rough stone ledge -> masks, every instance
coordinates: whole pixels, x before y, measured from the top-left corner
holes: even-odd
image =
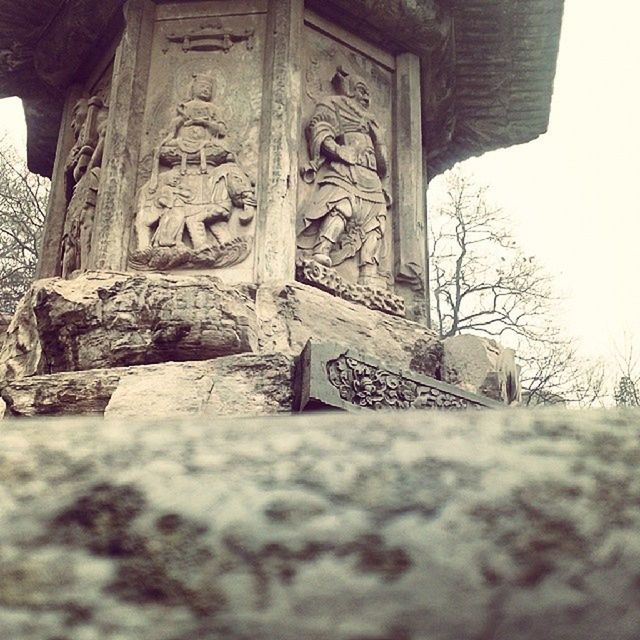
[[[4,423],[0,435],[0,637],[27,640],[194,640],[479,640],[636,640],[640,626],[640,476],[640,412],[502,412],[453,414],[327,415],[238,421],[179,419],[143,422],[66,419]]]
[[[6,404],[6,416],[21,417],[45,415],[62,415],[103,414],[109,417],[204,415],[226,416],[231,415],[262,415],[292,411],[294,358],[281,354],[258,355],[244,354],[207,361],[173,363],[71,372],[28,377],[0,384],[0,397]]]
[[[71,280],[56,278],[36,281],[22,302],[10,326],[0,360],[0,379],[28,375],[175,361],[201,360],[257,350],[257,330],[253,288],[240,286],[226,287],[219,279],[202,276],[176,276],[164,274],[134,274],[99,272],[89,272]]]
[[[9,327],[4,347],[0,353],[0,381],[41,374],[159,363],[158,362],[204,360],[240,353],[283,353],[298,356],[310,338],[335,342],[338,335],[340,341],[391,365],[439,378],[442,361],[442,344],[434,332],[416,323],[368,309],[299,283],[258,289],[253,285],[225,285],[218,278],[207,276],[89,272],[73,280],[51,279],[37,281],[23,300]]]

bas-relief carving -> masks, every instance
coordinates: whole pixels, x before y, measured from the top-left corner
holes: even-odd
[[[346,281],[335,269],[325,266],[313,259],[298,257],[296,264],[296,279],[300,282],[314,286],[344,300],[361,304],[371,309],[404,318],[406,312],[404,299],[385,288],[363,285]]]
[[[304,89],[302,115],[306,144],[301,146],[299,157],[301,173],[298,190],[297,279],[349,300],[395,315],[404,315],[404,302],[393,292],[394,238],[394,209],[391,184],[395,160],[392,150],[395,144],[393,120],[393,58],[366,44],[359,51],[357,39],[347,45],[346,34],[330,35],[323,25],[315,26],[312,17],[305,29]]]
[[[327,379],[338,391],[342,400],[358,407],[376,410],[438,409],[447,410],[489,407],[498,405],[478,396],[464,395],[453,386],[435,382],[431,385],[342,354],[337,358],[327,362],[326,369]]]
[[[65,191],[67,205],[62,242],[61,271],[64,278],[87,268],[90,250],[94,216],[97,202],[107,120],[107,107],[102,98],[95,96],[88,99],[82,98],[74,105],[71,127],[76,141],[67,157],[65,168]]]
[[[226,53],[231,50],[234,44],[240,42],[246,42],[246,46],[249,51],[253,49],[255,40],[255,29],[249,29],[236,30],[225,28],[222,21],[208,23],[194,29],[171,33],[166,36],[167,43],[163,49],[165,53],[169,50],[169,43],[179,43],[185,53],[191,51],[222,51]]]
[[[167,269],[183,267],[220,268],[239,263],[247,258],[252,249],[252,237],[240,231],[254,220],[256,204],[254,187],[226,143],[227,125],[219,119],[213,100],[213,77],[198,73],[192,80],[190,99],[179,104],[169,130],[155,150],[151,177],[141,190],[136,220],[137,248],[129,260],[133,268]]]
[[[386,284],[380,273],[381,262],[385,260],[383,238],[387,232],[387,210],[391,199],[382,181],[387,177],[389,160],[385,134],[376,115],[370,110],[371,95],[367,79],[353,76],[340,65],[331,81],[335,93],[319,99],[306,129],[310,162],[301,169],[303,179],[316,188],[301,206],[299,213],[302,228],[298,236],[298,246],[302,253],[326,267],[337,266],[348,260],[355,260],[358,268],[358,284],[385,288]]]
[[[148,127],[143,145],[135,223],[135,238],[128,264],[133,268],[159,270],[182,268],[219,270],[232,267],[237,278],[251,278],[256,209],[255,186],[257,167],[262,80],[261,76],[263,41],[263,16],[233,16],[220,19],[209,17],[204,20],[188,18],[159,21],[155,30],[145,121]]]

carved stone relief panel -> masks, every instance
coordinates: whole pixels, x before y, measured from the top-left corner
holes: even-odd
[[[69,277],[87,269],[91,247],[94,217],[98,199],[100,178],[107,124],[108,104],[111,87],[112,64],[108,63],[96,79],[87,83],[88,88],[84,93],[89,97],[81,97],[74,104],[69,125],[73,133],[74,143],[66,157],[64,170],[63,201],[65,206],[63,232],[61,246],[61,273],[63,277]]]
[[[401,316],[404,303],[393,296],[394,236],[394,199],[392,191],[394,154],[393,126],[394,58],[329,25],[309,13],[305,30],[304,86],[302,120],[307,144],[300,148],[301,178],[298,197],[298,278],[344,297],[346,291],[351,299],[369,300],[372,296],[356,290],[373,289],[389,299],[388,307]],[[334,288],[306,276],[318,272],[313,263],[333,271]]]
[[[138,198],[129,266],[133,269],[158,270],[185,269],[204,271],[215,269],[215,274],[228,281],[253,281],[254,234],[256,211],[255,191],[258,165],[265,17],[263,3],[242,3],[245,15],[229,15],[232,2],[182,2],[159,5],[154,32],[141,159],[137,178]]]

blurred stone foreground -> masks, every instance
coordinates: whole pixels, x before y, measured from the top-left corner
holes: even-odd
[[[27,640],[478,640],[621,640],[638,638],[640,627],[640,413],[549,411],[475,411],[462,413],[334,414],[231,420],[113,421],[76,418],[4,421],[0,434],[0,638]]]

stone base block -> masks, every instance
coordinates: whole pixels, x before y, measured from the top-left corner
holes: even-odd
[[[10,324],[5,345],[0,355],[0,381],[40,374],[151,364],[172,361],[206,360],[241,353],[285,353],[298,356],[309,339],[341,343],[396,367],[439,378],[442,359],[442,344],[434,332],[419,324],[346,301],[307,285],[295,283],[279,287],[229,286],[212,277],[174,275],[91,272],[72,280],[52,279],[35,282]]]
[[[126,274],[91,272],[72,280],[53,279],[36,281],[9,327],[6,343],[0,356],[0,378],[13,378],[40,373],[52,373],[174,361],[202,360],[257,350],[257,323],[252,291],[246,287],[225,287],[218,279],[201,276],[172,276],[160,274]]]
[[[101,414],[110,417],[150,417],[188,415],[264,415],[292,410],[294,358],[284,355],[257,355],[247,354],[220,358],[208,361],[173,363],[61,373],[29,377],[6,382],[1,391],[2,399],[7,404],[7,416]]]
[[[399,369],[409,370],[440,379],[443,353],[442,342],[435,332],[417,323],[366,308],[361,305],[339,299],[315,288],[297,283],[293,283],[282,287],[263,287],[258,290],[256,304],[259,316],[260,349],[266,351],[288,351],[299,355],[308,341],[339,343]]]
[[[469,392],[481,394],[507,404],[516,404],[520,402],[521,396],[519,369],[514,360],[514,350],[503,347],[494,340],[473,335],[458,335],[444,340],[443,379],[452,384],[457,385]]]

